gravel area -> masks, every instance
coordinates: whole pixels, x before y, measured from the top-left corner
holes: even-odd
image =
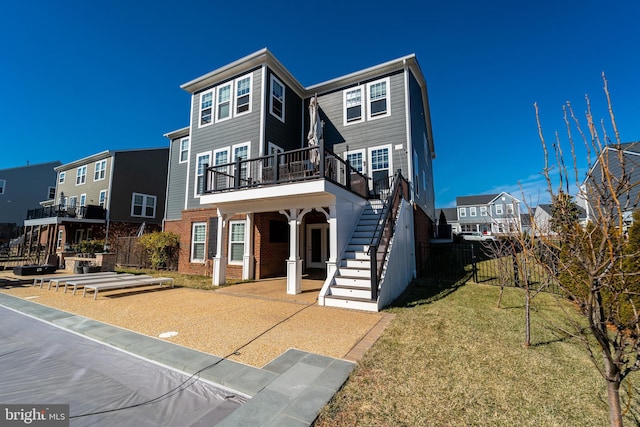
[[[287,295],[284,279],[240,284],[215,290],[200,290],[185,288],[166,288],[150,287],[100,293],[94,302],[93,295],[83,298],[80,290],[77,295],[27,285],[12,287],[0,287],[0,291],[8,294],[154,337],[166,332],[178,332],[175,336],[163,339],[171,342],[257,367],[261,367],[291,348],[343,359],[348,358],[350,351],[384,318],[383,314],[317,306],[319,281],[303,280],[303,294]]]

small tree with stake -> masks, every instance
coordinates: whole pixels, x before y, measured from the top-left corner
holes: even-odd
[[[631,181],[631,167],[625,159],[613,112],[606,77],[602,74],[611,123],[615,133],[615,141],[611,145],[603,124],[600,132],[594,125],[588,96],[586,114],[588,133],[583,132],[570,104],[564,106],[564,114],[572,156],[573,174],[569,172],[557,133],[552,152],[555,156],[555,168],[550,167],[548,146],[543,135],[537,105],[534,105],[540,138],[544,152],[545,167],[543,172],[553,204],[552,226],[557,235],[553,238],[537,232],[537,249],[531,253],[536,255],[540,264],[548,269],[550,274],[558,274],[559,285],[564,292],[578,307],[583,322],[573,322],[573,334],[580,339],[606,383],[611,426],[622,426],[624,413],[621,403],[621,385],[631,372],[640,370],[640,288],[638,279],[639,247],[628,243],[624,232],[626,212],[639,201],[629,199],[633,189],[640,183]],[[579,181],[578,165],[572,130],[572,121],[588,152],[589,173],[583,182]],[[586,225],[580,224],[577,217],[577,205],[569,194],[571,176],[575,178],[576,188],[580,188],[577,198],[582,199],[590,214]],[[637,239],[637,228],[630,231]]]

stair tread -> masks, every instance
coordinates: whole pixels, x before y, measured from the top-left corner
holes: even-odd
[[[369,303],[374,303],[378,302],[369,298],[347,297],[331,295],[328,295],[324,297],[326,298],[324,299],[331,299],[349,301],[353,301]]]

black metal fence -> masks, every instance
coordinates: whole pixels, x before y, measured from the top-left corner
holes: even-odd
[[[562,294],[555,276],[549,273],[550,269],[529,259],[521,252],[511,252],[498,250],[493,242],[467,242],[462,243],[425,245],[420,247],[423,257],[426,261],[420,266],[419,273],[422,277],[441,283],[446,282],[453,283],[472,280],[477,283],[500,286],[517,287],[524,287],[527,283],[531,289],[539,289],[557,294]]]

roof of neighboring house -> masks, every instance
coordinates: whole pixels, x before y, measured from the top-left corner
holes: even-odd
[[[499,194],[488,194],[486,195],[482,195],[462,196],[456,197],[456,206],[477,205],[487,204],[499,196]]]
[[[0,169],[0,172],[10,171],[19,169],[30,168],[34,168],[48,166],[53,165],[51,166],[52,170],[55,166],[57,166],[61,164],[61,162],[56,160],[57,161],[46,162],[34,164],[29,163],[25,165],[17,166],[8,168]]]
[[[527,213],[523,213],[525,214],[520,214],[520,221],[522,226],[530,226],[531,224],[531,216]]]
[[[118,153],[131,152],[156,151],[154,150],[168,150],[168,147],[157,147],[153,148],[140,148],[132,149],[110,150],[106,150],[89,156],[84,158],[78,159],[68,163],[53,168],[57,171],[63,171],[79,166],[99,160],[112,156]]]
[[[539,204],[538,207],[549,215],[552,216],[552,205],[550,204]],[[578,219],[585,219],[587,218],[587,214],[585,210],[581,207],[577,205],[578,211]]]
[[[438,208],[437,207],[436,212],[439,219],[439,213],[440,211],[444,212],[445,217],[447,221],[448,222],[457,221],[458,219],[457,212],[457,208],[453,207],[455,208]]]

